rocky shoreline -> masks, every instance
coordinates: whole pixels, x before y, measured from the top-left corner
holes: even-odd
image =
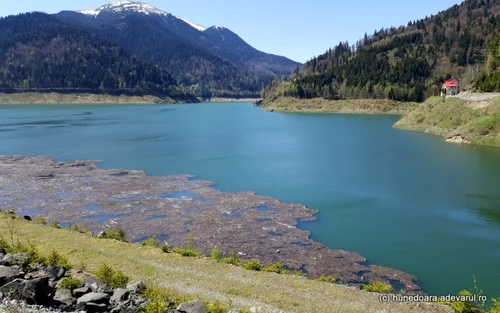
[[[97,313],[101,312],[124,313],[133,313],[142,312],[151,301],[143,297],[147,287],[143,282],[135,281],[124,283],[123,288],[114,288],[86,272],[79,270],[69,270],[63,266],[55,265],[50,266],[39,263],[32,263],[30,257],[27,253],[7,254],[4,248],[0,248],[0,312],[20,312],[41,313],[64,312],[78,312]],[[203,303],[197,299],[189,302],[181,303],[176,309],[168,310],[169,313],[208,313]],[[65,280],[73,280],[72,286],[65,284]]]
[[[329,275],[346,284],[359,285],[380,281],[391,284],[397,293],[420,293],[420,289],[415,283],[416,277],[394,269],[368,264],[366,259],[358,254],[341,250],[335,250],[309,239],[309,232],[296,228],[298,221],[314,221],[316,212],[298,204],[285,204],[274,198],[257,195],[251,192],[227,193],[211,188],[212,182],[196,180],[192,176],[182,175],[163,177],[151,177],[140,171],[116,170],[103,170],[98,168],[95,161],[55,162],[47,158],[24,156],[0,156],[0,203],[3,209],[16,211],[19,215],[44,216],[51,222],[57,221],[66,227],[77,224],[96,232],[119,226],[124,227],[131,241],[140,242],[153,235],[171,247],[186,246],[191,233],[193,247],[207,255],[216,245],[227,255],[234,253],[247,260],[258,258],[264,265],[279,262],[290,270],[299,271],[309,278],[317,278],[322,275]]]

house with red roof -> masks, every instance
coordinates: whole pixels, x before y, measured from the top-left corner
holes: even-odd
[[[442,86],[442,95],[450,96],[457,95],[459,92],[460,94],[460,82],[456,78],[452,77],[451,78],[444,82]]]

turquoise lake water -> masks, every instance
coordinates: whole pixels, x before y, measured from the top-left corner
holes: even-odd
[[[398,117],[388,116],[322,115],[266,113],[248,103],[212,103],[208,104],[140,106],[0,106],[0,155],[25,154],[47,156],[62,160],[85,159],[102,159],[101,167],[145,170],[149,175],[194,174],[201,179],[215,181],[216,188],[226,191],[253,191],[278,198],[285,202],[297,202],[319,210],[318,221],[299,225],[312,232],[312,238],[333,248],[354,251],[366,257],[370,263],[392,267],[418,276],[420,285],[429,293],[446,294],[472,287],[473,275],[487,296],[500,296],[500,149],[447,144],[441,138],[392,128]]]

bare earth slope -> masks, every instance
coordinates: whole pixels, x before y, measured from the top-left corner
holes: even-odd
[[[411,102],[401,102],[384,99],[363,99],[341,100],[328,100],[320,98],[306,99],[299,99],[291,97],[280,97],[272,100],[268,99],[264,99],[264,110],[273,110],[279,112],[295,112],[318,113],[336,113],[359,114],[394,114],[398,115],[407,113],[416,107],[419,104]]]

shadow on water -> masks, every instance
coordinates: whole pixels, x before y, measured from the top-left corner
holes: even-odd
[[[488,222],[492,222],[500,226],[500,196],[495,196],[483,194],[473,194],[468,196],[471,202],[469,205],[472,211],[479,215]]]

